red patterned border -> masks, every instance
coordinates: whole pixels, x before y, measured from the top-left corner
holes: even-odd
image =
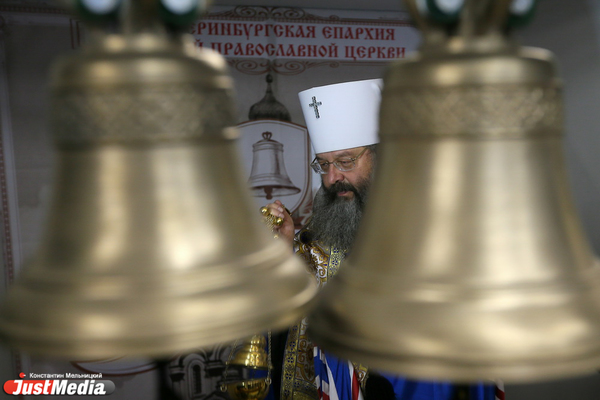
[[[227,59],[229,66],[239,72],[250,75],[260,75],[270,73],[275,73],[288,76],[301,74],[308,69],[319,67],[324,67],[337,68],[341,66],[386,66],[391,61],[373,61],[369,62],[361,61],[339,61],[335,60],[319,61],[293,60],[272,60],[261,58],[237,58],[237,59]]]
[[[341,18],[335,14],[328,17],[323,17],[306,12],[303,8],[291,7],[244,6],[237,6],[232,9],[220,12],[209,13],[198,19],[217,20],[234,20],[257,21],[272,20],[282,22],[326,23],[329,24],[344,24],[348,25],[357,24],[364,24],[388,26],[414,26],[409,19],[380,19],[352,18]],[[0,5],[0,12],[18,12],[27,13],[50,14],[69,15],[69,12],[61,8],[51,7],[19,5]]]
[[[3,252],[2,256],[4,265],[5,283],[7,288],[13,283],[15,275],[15,269],[11,229],[10,212],[8,196],[8,186],[7,182],[4,141],[0,130],[0,215],[2,219],[2,246]],[[21,354],[14,349],[11,353],[13,374],[17,374],[23,370]],[[6,21],[0,15],[0,35],[6,31]]]
[[[238,6],[233,9],[222,12],[210,13],[202,19],[241,20],[249,21],[252,20],[260,21],[267,20],[272,20],[282,22],[301,22],[312,23],[343,24],[362,24],[396,26],[414,26],[408,18],[402,20],[388,19],[341,18],[335,14],[328,17],[323,17],[308,13],[303,8],[287,7],[245,6]]]
[[[8,196],[7,180],[6,173],[4,151],[4,144],[2,138],[0,138],[0,182],[1,204],[3,240],[3,256],[5,265],[6,281],[7,285],[11,285],[14,279],[15,271],[14,260],[12,248],[11,226],[10,219]]]

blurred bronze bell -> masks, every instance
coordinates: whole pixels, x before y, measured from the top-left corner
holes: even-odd
[[[337,277],[324,289],[315,313],[310,317],[309,333],[316,343],[343,357],[376,368],[417,378],[464,380],[501,379],[508,382],[530,381],[592,372],[600,367],[600,305],[598,265],[583,233],[571,200],[563,157],[563,116],[561,87],[551,54],[545,50],[520,47],[503,35],[509,1],[467,0],[459,21],[452,25],[437,25],[421,15],[414,0],[405,2],[425,36],[420,52],[391,66],[385,78],[380,115],[381,140],[376,178],[355,248]]]
[[[229,397],[234,400],[263,400],[267,395],[271,384],[270,367],[270,354],[265,351],[266,341],[264,335],[256,334],[243,341],[239,349],[233,349],[235,353],[232,360],[228,364],[228,368],[233,367],[243,371],[242,374],[247,376],[224,382]],[[265,376],[260,376],[262,371]]]
[[[195,49],[191,39],[178,33],[198,17],[195,11],[168,13],[171,3],[154,0],[131,0],[114,14],[122,15],[122,33],[105,34],[101,26],[90,26],[89,41],[81,53],[55,64],[51,79],[53,132],[58,150],[53,199],[42,243],[9,292],[0,313],[0,330],[3,340],[27,352],[75,359],[130,355],[159,356],[222,342],[271,328],[285,328],[303,315],[315,289],[311,279],[286,245],[272,239],[262,224],[246,186],[237,154],[231,78],[226,74],[226,62],[216,52]],[[199,9],[203,1],[189,3]],[[94,14],[91,9],[82,18]]]
[[[284,196],[299,193],[300,189],[293,184],[287,173],[283,157],[283,144],[272,139],[272,132],[263,132],[263,139],[253,144],[253,160],[250,177],[249,176],[248,183],[255,196],[263,196],[269,200],[276,196]]]

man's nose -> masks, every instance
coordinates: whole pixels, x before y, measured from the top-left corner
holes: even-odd
[[[334,165],[330,165],[328,170],[324,178],[329,186],[338,182],[340,182],[344,180],[344,176],[342,172],[337,169]]]

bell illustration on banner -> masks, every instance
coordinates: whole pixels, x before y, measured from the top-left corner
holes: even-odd
[[[207,1],[137,0],[101,3],[87,0],[69,2],[89,25],[88,43],[79,54],[61,60],[54,68],[51,77],[52,130],[58,151],[53,198],[42,241],[33,259],[27,263],[3,302],[0,314],[0,334],[6,342],[26,352],[75,359],[135,355],[162,356],[230,340],[266,330],[284,328],[304,315],[316,288],[303,266],[284,243],[274,240],[264,228],[248,191],[235,146],[237,135],[232,97],[232,79],[226,74],[226,61],[214,51],[196,49],[190,37],[181,33],[195,20]]]
[[[271,351],[265,351],[266,343],[265,337],[260,334],[256,334],[244,340],[238,349],[235,344],[227,363],[221,388],[222,391],[226,391],[231,399],[236,400],[262,400],[267,396],[271,382],[271,372],[272,368],[271,359]],[[270,348],[271,336],[269,332],[269,346]]]
[[[517,23],[531,15],[534,1],[468,0],[438,19],[443,7],[425,9],[415,0],[405,2],[424,38],[419,53],[393,64],[385,75],[380,114],[380,138],[376,176],[354,250],[340,272],[320,294],[319,303],[310,319],[309,333],[316,343],[340,356],[379,369],[417,378],[446,379],[468,382],[488,379],[521,382],[595,372],[600,365],[600,270],[581,227],[571,199],[563,155],[563,118],[562,91],[552,54],[542,49],[520,47],[507,36],[508,22]]]
[[[252,167],[248,183],[255,196],[264,196],[269,200],[276,196],[284,196],[298,193],[301,190],[293,184],[288,176],[283,158],[283,144],[275,140],[271,139],[273,133],[265,131],[262,135],[263,139],[253,144],[253,160]]]

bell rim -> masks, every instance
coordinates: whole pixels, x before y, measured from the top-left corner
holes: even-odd
[[[102,341],[67,337],[59,340],[52,335],[44,335],[34,329],[29,330],[28,336],[20,329],[11,329],[10,325],[0,319],[0,339],[6,344],[27,354],[42,356],[56,357],[61,359],[78,360],[93,359],[110,357],[133,356],[155,357],[172,355],[189,352],[190,353],[197,349],[224,343],[232,342],[240,337],[263,330],[279,331],[284,329],[301,319],[311,305],[311,300],[299,306],[291,304],[285,312],[274,312],[268,318],[264,317],[258,322],[255,318],[239,319],[217,327],[207,332],[204,326],[199,326],[195,331],[182,333],[178,332],[169,335],[153,336],[145,339],[140,337],[132,337],[124,338],[120,334]]]
[[[405,376],[416,379],[441,380],[448,380],[460,383],[469,383],[500,380],[509,384],[529,383],[562,378],[566,378],[596,373],[600,362],[600,340],[594,352],[584,352],[588,357],[579,357],[558,359],[551,357],[535,363],[507,363],[503,365],[497,362],[481,363],[451,362],[456,360],[439,358],[409,357],[402,359],[386,357],[387,353],[371,354],[357,350],[354,346],[340,345],[317,335],[309,327],[309,336],[322,348],[344,358],[355,360],[372,368]]]
[[[523,383],[593,373],[600,365],[600,265],[598,259],[594,259],[590,268],[574,271],[570,279],[540,283],[537,287],[506,285],[489,293],[482,289],[469,291],[457,288],[439,298],[428,295],[419,296],[421,287],[411,288],[416,282],[402,282],[392,300],[388,298],[392,286],[376,285],[357,269],[347,268],[338,275],[319,296],[321,303],[309,317],[308,335],[319,346],[341,357],[362,363],[370,367],[394,372],[415,378],[467,382],[498,379],[511,383]],[[382,296],[390,300],[387,310],[401,316],[394,319],[390,314],[386,320],[403,340],[386,339],[393,335],[364,334],[366,328],[371,332],[385,332],[386,324],[357,324],[353,317],[371,309],[372,321],[380,321],[383,315],[376,315],[373,297]],[[532,346],[524,347],[496,332],[508,326],[508,334],[531,329],[538,325],[538,335],[544,335]],[[444,316],[444,321],[453,324],[454,328],[439,327],[432,335],[425,334],[432,327],[420,322],[436,316]],[[411,348],[411,340],[430,341],[429,347],[435,349],[441,342],[454,351]],[[507,300],[508,304],[500,302],[503,293],[515,295]],[[552,330],[561,329],[567,325],[566,333],[552,335]],[[369,287],[379,287],[377,292],[360,291]],[[345,309],[345,304],[353,304],[351,310]]]
[[[136,293],[126,298],[119,296],[99,303],[92,295],[74,308],[68,308],[72,293],[53,293],[48,296],[35,291],[19,280],[10,290],[0,312],[0,339],[10,345],[29,353],[67,358],[79,358],[132,355],[157,356],[176,353],[235,340],[262,331],[283,329],[301,319],[311,307],[317,288],[309,274],[305,273],[300,261],[290,253],[285,258],[266,263],[257,263],[252,270],[263,268],[269,269],[270,282],[264,279],[255,279],[249,288],[245,279],[238,279],[235,285],[215,289],[208,288],[208,295],[203,289],[190,295],[186,290],[170,295],[171,299],[165,307],[163,294],[151,288],[141,297]],[[102,338],[102,333],[95,334],[79,320],[95,317],[109,322],[116,326],[115,330]],[[226,311],[216,320],[211,307],[206,305],[227,297],[228,293],[234,297],[235,306],[229,315]],[[42,306],[47,314],[41,323],[35,324],[26,314]],[[188,316],[197,310],[197,319],[190,319],[172,318],[173,310],[185,309]],[[285,284],[279,280],[286,278],[288,289],[284,295],[281,291],[266,291],[261,288]],[[252,293],[264,293],[259,302],[250,302]],[[51,311],[66,307],[61,316]],[[137,319],[132,317],[131,310],[141,314]],[[67,326],[61,322],[60,317],[71,323]],[[294,283],[305,277],[303,284]],[[244,294],[239,295],[240,288],[245,288]],[[294,290],[293,296],[289,295],[290,290]]]

